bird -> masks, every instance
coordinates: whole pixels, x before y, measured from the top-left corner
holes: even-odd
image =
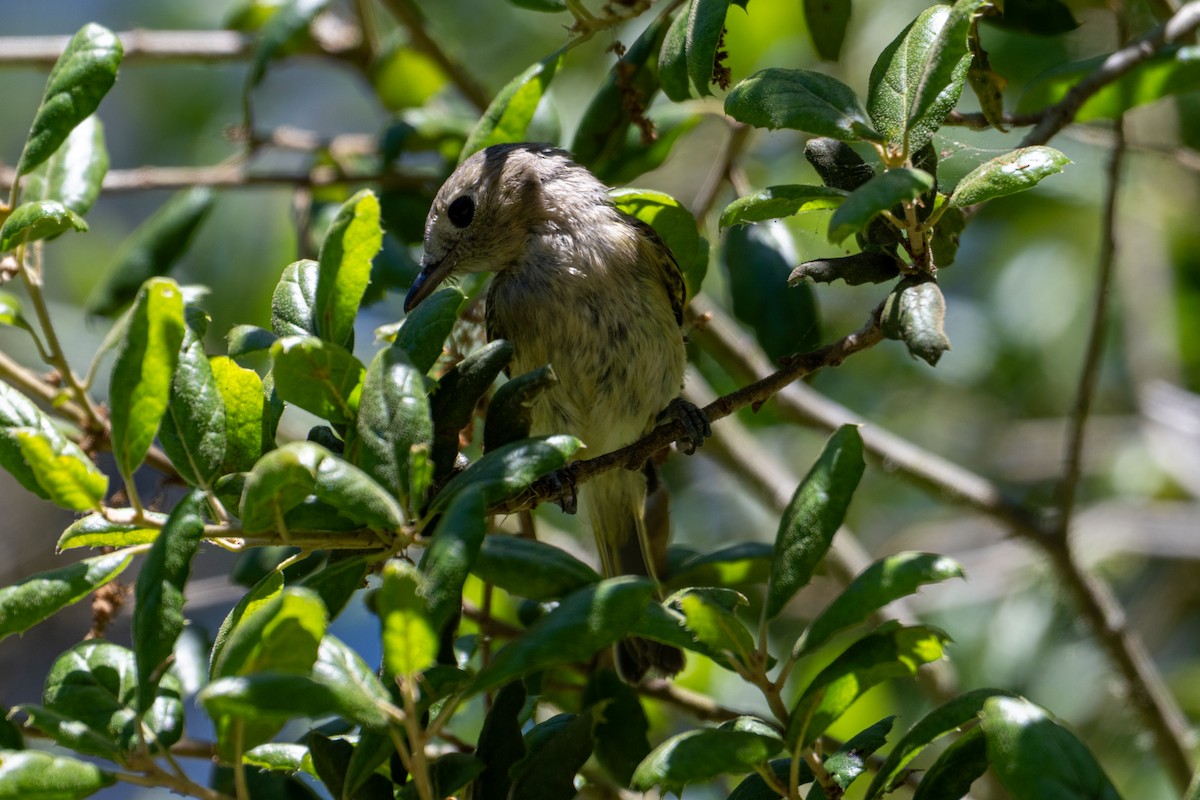
[[[540,396],[532,410],[531,435],[566,433],[581,439],[589,455],[602,455],[634,442],[667,417],[684,422],[686,452],[692,452],[712,431],[702,411],[681,398],[686,356],[682,325],[685,288],[682,273],[669,248],[649,225],[617,209],[605,185],[562,149],[536,142],[493,145],[471,155],[449,176],[436,195],[426,221],[421,268],[404,302],[407,313],[448,279],[479,272],[494,272],[484,300],[487,339],[506,339],[513,345],[512,375],[551,365],[559,381]],[[650,577],[658,588],[665,564],[666,531],[647,531],[645,508],[648,488],[658,484],[652,463],[641,470],[613,469],[578,485],[579,505],[587,511],[604,577],[631,574]],[[632,637],[615,645],[617,673],[629,683],[638,683],[650,672],[670,676],[684,667],[683,653],[673,646]]]

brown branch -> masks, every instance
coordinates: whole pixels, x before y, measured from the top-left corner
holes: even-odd
[[[446,52],[426,31],[426,22],[419,8],[410,0],[383,0],[383,3],[408,31],[413,46],[436,62],[442,70],[469,101],[480,111],[486,110],[491,100],[490,96],[466,69],[459,63],[450,57]]]
[[[748,405],[756,409],[786,386],[823,368],[839,366],[849,356],[878,344],[883,338],[880,322],[881,305],[873,311],[869,320],[862,328],[830,344],[807,353],[793,356],[785,366],[753,383],[715,400],[703,409],[710,421],[715,422]],[[594,458],[573,462],[570,466],[571,479],[578,485],[595,475],[615,468],[638,469],[652,456],[685,437],[687,432],[681,420],[671,420],[661,424],[641,439],[625,447]],[[544,501],[558,498],[561,491],[559,483],[552,479],[541,479],[525,492],[500,506],[489,509],[490,513],[510,513],[530,508]]]
[[[988,120],[982,112],[964,113],[953,109],[943,121],[943,125],[965,127],[975,130],[984,130],[992,127],[992,123]],[[1045,112],[1035,112],[1022,114],[1010,113],[1003,113],[1001,121],[1006,127],[1027,127],[1039,124]]]
[[[160,62],[187,61],[213,62],[248,59],[253,52],[255,42],[252,36],[235,31],[207,30],[161,31],[134,30],[118,33],[124,49],[123,61],[127,63],[140,60]],[[0,66],[35,67],[51,68],[71,40],[70,36],[25,36],[19,37],[0,37]]]
[[[1045,143],[1074,120],[1075,116],[1086,101],[1107,85],[1158,53],[1163,47],[1178,42],[1200,26],[1200,0],[1194,0],[1185,5],[1165,23],[1140,39],[1108,56],[1098,69],[1074,85],[1060,102],[1041,111],[1039,124],[1020,142],[1022,147]]]

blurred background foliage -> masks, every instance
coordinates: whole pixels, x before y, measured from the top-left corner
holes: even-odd
[[[1131,148],[1119,200],[1118,263],[1113,310],[1087,446],[1081,510],[1074,528],[1079,553],[1115,590],[1188,715],[1200,718],[1200,504],[1200,230],[1196,223],[1200,93],[1139,107],[1127,120]],[[1070,128],[1052,142],[1075,163],[1033,192],[991,202],[970,222],[954,264],[940,273],[952,350],[932,369],[889,341],[813,378],[813,387],[880,427],[983,475],[1031,502],[1049,502],[1061,471],[1066,416],[1074,400],[1092,301],[1109,127],[1103,123]],[[332,4],[322,24],[332,43],[351,36],[344,59],[302,52],[273,64],[249,94],[256,136],[301,131],[298,149],[259,145],[247,168],[248,175],[305,176],[316,166],[363,175],[382,192],[388,241],[376,264],[376,303],[359,319],[358,350],[370,355],[373,328],[399,319],[428,204],[479,112],[386,9],[421,6],[425,30],[479,84],[484,99],[566,41],[567,14],[539,14],[499,0]],[[913,600],[919,613],[954,636],[949,673],[962,689],[994,685],[1019,692],[1057,713],[1086,740],[1126,797],[1168,797],[1172,793],[1138,720],[1119,697],[1106,660],[1060,594],[1050,565],[998,524],[915,487],[887,463],[874,463],[850,510],[847,528],[873,557],[909,548],[944,553],[965,564],[967,582],[940,586]],[[304,189],[266,178],[218,189],[215,205],[172,273],[181,282],[214,287],[209,352],[223,352],[225,331],[237,323],[268,325],[271,292],[284,265],[311,253],[327,211],[357,188],[357,182]],[[847,253],[825,240],[826,214],[816,213],[722,233],[711,214],[702,231],[715,246],[702,291],[756,329],[766,350],[776,356],[830,340],[858,327],[881,297],[875,286],[786,289],[786,272],[801,261]],[[237,136],[249,59],[169,60],[130,58],[101,110],[113,170],[239,164],[247,144]],[[734,82],[768,66],[815,69],[835,76],[862,93],[877,53],[928,3],[918,0],[857,0],[839,61],[818,57],[796,0],[757,0],[730,11],[725,45]],[[89,235],[65,237],[48,250],[48,294],[72,364],[85,365],[107,329],[108,320],[81,311],[128,235],[173,195],[170,189],[105,192],[91,213]],[[171,4],[146,0],[6,0],[0,4],[0,37],[67,35],[92,20],[115,30],[206,30],[255,25],[255,10],[242,0]],[[719,463],[702,457],[669,463],[675,542],[701,551],[732,540],[772,541],[777,517]],[[1111,51],[1118,35],[1106,3],[1073,0],[1077,29],[1053,38],[984,25],[983,40],[994,70],[1008,80],[1004,106],[1013,111],[1027,83],[1050,66]],[[696,114],[661,165],[630,184],[669,193],[689,207],[704,193],[732,131],[717,99],[653,106],[650,116],[661,121]],[[530,136],[569,145],[582,113],[612,64],[614,43],[630,45],[658,8],[569,52],[541,105]],[[0,475],[2,584],[48,566],[63,516]],[[0,647],[0,698],[7,707],[34,698],[49,660],[88,623],[66,615]],[[746,187],[819,182],[803,155],[802,134],[754,130],[736,163]],[[46,66],[2,64],[0,68],[0,162],[14,163],[44,86]],[[785,423],[771,405],[738,416],[753,432],[751,458],[774,456],[799,479],[825,434]],[[936,139],[944,183],[1014,146],[1020,134],[945,126]],[[237,594],[224,590],[231,557],[206,550],[196,569],[209,579],[189,587],[191,607],[215,627]],[[908,724],[933,701],[910,688],[883,686],[843,721],[850,733],[892,712]],[[678,682],[737,708],[757,702],[734,677],[695,657]],[[574,521],[551,509],[538,512],[550,541],[583,553]],[[0,329],[0,348],[29,365],[37,358],[18,331]],[[693,362],[720,392],[737,384],[698,349]],[[372,57],[363,62],[351,20],[365,8]],[[1152,8],[1123,3],[1136,32],[1150,28]],[[766,239],[776,262],[738,260]],[[802,616],[825,602],[818,585],[795,611]],[[725,184],[710,206],[718,212],[737,195]],[[285,420],[284,434],[303,438],[306,422]],[[338,632],[370,657],[370,639]],[[657,716],[657,740],[672,729],[669,717]],[[364,617],[352,611],[339,623],[349,630]],[[960,110],[973,111],[974,98],[965,92]],[[120,619],[110,636],[128,640]]]

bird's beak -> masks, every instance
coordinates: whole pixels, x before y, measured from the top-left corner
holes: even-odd
[[[427,297],[435,291],[438,287],[449,275],[453,267],[453,259],[448,256],[439,261],[428,263],[423,263],[423,268],[414,281],[405,299],[404,309],[407,314]]]

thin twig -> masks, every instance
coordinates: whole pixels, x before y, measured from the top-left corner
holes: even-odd
[[[212,62],[248,59],[253,52],[255,42],[252,36],[236,31],[208,30],[163,31],[135,30],[117,33],[124,50],[123,62],[150,61],[158,62],[191,61]],[[0,66],[33,67],[52,67],[71,40],[71,36],[21,36],[17,37],[0,37]]]
[[[426,22],[419,8],[410,0],[383,0],[383,3],[408,31],[412,45],[418,50],[433,59],[470,103],[480,111],[487,108],[491,99],[488,93],[460,63],[449,56],[446,52],[426,31]]]

